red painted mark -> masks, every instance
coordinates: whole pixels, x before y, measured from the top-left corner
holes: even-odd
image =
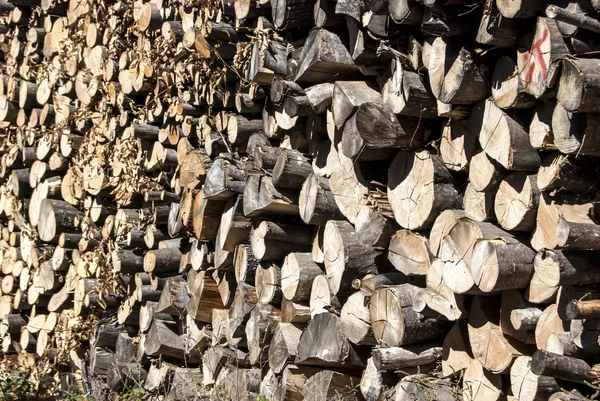
[[[543,30],[542,37],[535,42],[530,50],[526,53],[525,58],[526,64],[529,64],[527,73],[526,78],[526,82],[531,82],[536,65],[536,60],[539,65],[543,79],[545,80],[547,76],[547,67],[541,47],[543,43],[548,37],[549,33],[548,28]],[[533,55],[534,60],[531,60]]]

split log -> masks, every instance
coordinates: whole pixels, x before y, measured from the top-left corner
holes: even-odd
[[[472,352],[469,343],[467,325],[465,320],[461,320],[453,325],[451,329],[444,339],[442,346],[442,375],[446,377],[462,373],[465,369],[469,368],[473,361]]]
[[[418,287],[408,284],[404,284],[396,286],[384,287],[376,290],[371,298],[370,306],[371,324],[375,337],[380,345],[393,347],[403,345],[408,345],[435,339],[444,336],[449,328],[448,322],[435,319],[427,318],[413,310],[414,300],[419,291]]]
[[[307,323],[311,318],[311,308],[307,304],[303,303],[295,303],[288,300],[284,297],[281,304],[281,318],[282,322],[295,323]]]
[[[475,40],[479,43],[501,47],[514,47],[517,42],[519,30],[518,29],[518,23],[514,20],[510,18],[505,18],[499,11],[495,1],[491,0],[486,0],[485,6],[477,34]]]
[[[359,345],[376,345],[377,343],[373,334],[370,323],[370,314],[366,295],[360,292],[354,292],[347,300],[341,310],[340,321],[342,331],[348,340],[353,343]]]
[[[468,329],[469,341],[474,357],[480,363],[489,371],[496,374],[508,371],[515,358],[528,353],[528,347],[524,344],[504,336],[499,327],[500,318],[499,311],[493,300],[479,296],[474,299],[469,313],[468,324]]]
[[[552,118],[555,105],[554,103],[541,103],[536,106],[533,118],[529,128],[529,134],[531,145],[537,149],[554,149],[556,148],[553,143]]]
[[[559,64],[557,61],[569,54],[562,36],[558,28],[556,21],[549,18],[542,17],[538,17],[536,24],[534,34],[529,34],[523,38],[524,45],[519,49],[517,61],[518,69],[520,75],[526,92],[537,98],[543,97],[549,91],[554,89],[558,76],[558,70]]]
[[[241,170],[227,161],[222,159],[216,159],[213,163],[206,176],[206,181],[204,187],[204,197],[207,199],[221,199],[225,200],[236,194],[243,194],[245,177],[244,171]]]
[[[440,102],[455,104],[473,104],[488,96],[490,89],[490,72],[486,65],[480,62],[467,48],[459,46],[450,39],[440,37],[435,39],[432,44],[429,56],[428,72],[433,94]],[[446,68],[447,64],[452,67]]]
[[[473,401],[481,399],[496,401],[502,399],[501,395],[503,384],[503,375],[496,375],[484,368],[482,364],[476,360],[471,360],[463,375],[463,396],[465,401]]]
[[[493,221],[496,217],[494,209],[494,192],[492,188],[486,191],[477,191],[473,185],[469,183],[466,188],[463,199],[463,207],[466,217],[475,221]]]
[[[279,373],[284,369],[287,363],[291,361],[296,357],[298,350],[298,346],[302,332],[301,328],[291,323],[280,323],[275,330],[269,346],[268,357],[269,366],[274,372]]]
[[[531,231],[535,226],[535,222],[540,193],[537,184],[537,175],[527,175],[524,173],[520,172],[509,175],[501,182],[495,200],[495,213],[499,223],[504,229],[518,231]]]
[[[333,91],[331,108],[334,123],[339,128],[351,117],[361,104],[369,102],[381,102],[381,94],[370,86],[366,81],[336,81]]]
[[[287,254],[296,250],[309,250],[312,243],[312,232],[308,227],[277,223],[266,221],[255,221],[250,237],[253,255],[259,260],[282,260]]]
[[[317,28],[312,30],[308,36],[302,49],[297,56],[297,68],[293,75],[293,80],[297,82],[315,83],[330,82],[335,78],[337,80],[349,79],[360,76],[359,69],[337,35],[324,29]]]
[[[440,146],[440,154],[443,161],[447,168],[452,171],[466,171],[475,151],[476,141],[476,133],[468,129],[468,120],[464,119],[452,119],[443,126]]]
[[[465,217],[463,210],[454,210],[450,209],[442,212],[435,220],[430,232],[429,243],[429,248],[433,255],[439,256],[440,245],[443,239],[458,222],[461,218]]]
[[[311,164],[307,158],[299,152],[291,149],[283,149],[280,153],[273,169],[273,183],[276,187],[296,189],[301,189],[305,180],[312,172],[312,168]]]
[[[385,160],[390,158],[390,148],[402,148],[409,149],[425,145],[430,137],[432,137],[435,124],[417,117],[407,117],[397,118],[388,104],[377,102],[366,102],[361,104],[356,113],[345,122],[342,138],[342,152],[348,157],[352,158],[356,157],[362,160]]]
[[[397,401],[413,399],[414,400],[425,400],[429,398],[436,401],[449,401],[454,399],[451,386],[441,381],[435,381],[427,380],[425,374],[417,375],[410,375],[405,377],[391,390],[389,399],[392,401]]]
[[[336,295],[332,292],[327,275],[318,275],[313,281],[310,294],[309,311],[310,316],[313,317],[320,313],[323,313],[331,311],[338,311],[341,309],[341,305]]]
[[[424,151],[415,153],[405,152],[399,152],[389,169],[388,184],[388,198],[394,212],[395,220],[403,227],[410,230],[430,228],[436,218],[443,210],[459,208],[461,199],[452,182],[452,178],[441,160],[436,156]]]
[[[514,109],[529,108],[535,106],[535,98],[529,94],[525,92],[525,84],[522,77],[519,73],[517,63],[512,57],[504,56],[497,61],[492,77],[492,96],[496,105],[503,109]]]
[[[597,156],[600,155],[600,145],[597,138],[599,137],[596,133],[596,128],[598,125],[599,114],[572,113],[563,108],[561,104],[557,104],[552,115],[552,131],[556,148],[563,154],[571,154]]]
[[[489,223],[481,222],[476,222],[466,219],[461,219],[449,232],[443,239],[440,247],[439,256],[444,263],[443,274],[444,283],[456,293],[461,294],[472,292],[478,293],[470,266],[472,262],[473,250],[476,243],[484,239],[506,238],[509,242],[511,235]]]
[[[480,145],[487,155],[508,170],[533,171],[538,169],[540,162],[540,157],[531,145],[528,134],[519,123],[503,111],[490,100],[487,100],[478,104],[469,118],[469,129],[478,134]]]
[[[339,372],[328,370],[322,370],[309,378],[302,389],[302,393],[306,401],[324,401],[338,397],[351,401],[352,400],[359,400],[358,387],[360,383],[360,379]]]
[[[370,204],[366,204],[361,207],[359,212],[356,217],[355,228],[358,241],[364,246],[381,247],[386,247],[389,243],[391,238],[395,232],[400,228],[393,218],[391,208],[386,199],[379,200],[375,198],[382,194],[378,194],[368,199]],[[384,198],[384,196],[379,197]]]
[[[272,215],[277,214],[298,215],[299,211],[298,206],[298,194],[296,191],[282,188],[277,190],[274,186],[271,177],[255,174],[250,174],[247,179],[244,192],[244,214],[248,217],[253,217],[261,215]]]
[[[391,239],[388,249],[388,258],[392,264],[396,269],[407,276],[418,275],[425,275],[429,269],[432,255],[429,250],[428,242],[426,238],[409,230],[399,230]]]
[[[421,288],[419,292],[418,299],[413,306],[417,312],[424,312],[426,307],[440,314],[450,321],[455,321],[467,315],[468,313],[465,297],[459,294],[455,294],[453,290],[446,285],[443,280],[443,262],[439,259],[435,259],[431,263],[426,275],[426,288]]]
[[[582,156],[575,160],[570,159],[566,156],[558,153],[551,153],[543,162],[537,175],[537,183],[540,190],[544,191],[567,191],[580,193],[584,193],[594,191],[597,181],[594,173],[596,169],[594,165],[596,160]],[[584,171],[583,165],[586,166]]]
[[[390,76],[382,87],[382,98],[383,102],[391,106],[391,109],[394,114],[398,114],[422,118],[437,118],[437,103],[433,95],[417,73],[404,69],[398,60],[393,59],[390,64]]]
[[[297,350],[296,363],[319,366],[340,367],[364,366],[366,360],[359,350],[349,343],[341,329],[338,317],[330,313],[321,313],[312,319],[303,331],[299,341]]]
[[[353,279],[368,273],[376,273],[378,268],[378,264],[384,266],[382,261],[383,257],[381,250],[363,246],[358,241],[354,230],[351,224],[345,221],[329,221],[325,229],[323,250],[325,258],[325,267],[327,272],[327,276],[331,290],[335,294],[343,294],[349,290]]]

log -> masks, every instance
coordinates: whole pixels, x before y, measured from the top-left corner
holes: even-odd
[[[342,217],[329,186],[328,180],[311,173],[305,180],[300,191],[299,204],[300,215],[302,219],[306,224],[317,225],[324,225],[329,220],[338,220]]]
[[[432,91],[436,99],[444,103],[459,104],[474,104],[488,96],[490,89],[490,70],[472,54],[470,50],[455,43],[451,39],[441,38],[435,38],[432,44],[429,56],[428,71]],[[446,69],[446,65],[452,66]]]
[[[388,258],[392,264],[396,269],[407,276],[418,275],[425,275],[429,269],[432,256],[429,250],[428,243],[426,238],[409,230],[398,230],[391,239],[388,249]]]
[[[354,344],[361,345],[376,345],[377,343],[373,334],[370,323],[370,314],[366,295],[360,292],[354,292],[347,300],[341,310],[340,321],[342,331],[348,340]]]
[[[271,340],[268,353],[268,360],[269,366],[274,372],[278,373],[282,372],[288,362],[292,361],[296,357],[298,350],[298,346],[302,332],[301,328],[291,323],[282,323],[278,324]]]
[[[289,253],[295,250],[309,250],[312,243],[312,234],[310,229],[304,226],[278,223],[266,221],[257,221],[254,224],[250,237],[253,255],[259,260],[281,260]]]
[[[563,108],[559,102],[554,109],[552,116],[552,130],[554,138],[554,143],[557,149],[562,153],[567,155],[571,154],[597,156],[600,152],[600,147],[596,138],[598,137],[595,133],[596,121],[599,114],[572,113]]]
[[[514,239],[503,239],[484,240],[477,243],[473,249],[470,267],[476,284],[483,292],[489,292],[527,287],[533,275],[533,263],[536,255],[534,251],[519,241]]]
[[[305,180],[312,172],[312,168],[311,164],[307,158],[299,152],[291,149],[283,149],[280,153],[276,163],[273,169],[273,183],[276,187],[296,189],[301,189]]]
[[[308,36],[303,47],[295,59],[298,66],[293,75],[293,80],[297,82],[314,83],[330,82],[335,75],[335,80],[342,80],[359,76],[359,69],[337,35],[322,28],[318,28],[312,30]]]
[[[404,347],[376,348],[372,351],[373,361],[378,370],[401,370],[409,367],[413,367],[430,364],[440,360],[442,355],[442,348],[434,344],[428,343]]]
[[[503,56],[496,63],[492,76],[492,96],[496,105],[502,109],[515,109],[530,108],[535,106],[535,98],[525,91],[525,83],[522,77],[519,73],[517,63],[512,57],[507,56]]]
[[[469,341],[474,356],[479,363],[489,371],[493,373],[507,372],[515,358],[528,353],[528,347],[524,344],[518,341],[510,339],[504,336],[499,327],[500,317],[498,311],[497,305],[494,304],[494,300],[479,296],[474,299],[469,313],[468,324],[468,333]]]
[[[384,266],[383,261],[383,254],[380,250],[361,245],[356,238],[356,234],[351,224],[345,221],[329,221],[325,228],[323,249],[325,260],[325,267],[330,288],[333,294],[343,294],[349,290],[353,279],[366,274],[377,272],[378,265]]]
[[[555,354],[540,350],[538,350],[532,355],[531,366],[531,371],[535,374],[539,375],[550,376],[571,382],[581,383],[591,381],[597,378],[597,373],[584,361],[576,358]]]
[[[346,121],[342,137],[342,151],[347,157],[368,160],[389,159],[390,148],[399,148],[410,149],[416,147],[423,146],[432,135],[436,125],[426,120],[422,120],[418,117],[407,117],[397,118],[388,104],[379,102],[367,102],[361,104],[355,114]]]
[[[469,129],[478,134],[479,143],[486,154],[492,159],[508,170],[529,171],[534,171],[538,169],[540,164],[539,156],[529,141],[529,135],[518,122],[495,105],[493,101],[487,100],[478,104],[469,118]]]
[[[599,65],[593,60],[585,60],[581,59],[571,60],[567,59],[562,62],[562,69],[557,94],[557,99],[562,107],[569,112],[588,113],[597,111],[597,106],[595,102],[597,87],[594,72]]]
[[[330,313],[321,313],[313,318],[308,324],[300,337],[297,350],[296,363],[318,366],[343,367],[364,366],[366,360],[363,355],[348,342],[341,329],[338,317]],[[318,337],[318,341],[313,340]]]
[[[180,261],[182,254],[180,250],[175,248],[164,248],[166,249],[151,250],[145,253],[143,265],[145,272],[155,274],[178,270]]]
[[[439,259],[434,259],[430,265],[426,278],[426,288],[421,288],[419,292],[417,300],[413,306],[417,312],[424,312],[426,308],[438,313],[450,321],[455,321],[468,315],[468,306],[464,296],[455,293],[451,288],[447,286],[443,280],[443,262]]]
[[[306,382],[302,390],[305,401],[325,401],[334,397],[340,397],[346,400],[359,400],[358,387],[360,383],[360,379],[349,375],[334,371],[328,370],[323,370],[310,377]]]
[[[467,293],[471,291],[477,292],[470,266],[473,254],[473,249],[476,243],[483,239],[507,238],[511,235],[488,223],[476,222],[466,219],[461,219],[449,232],[447,236],[444,238],[440,247],[439,256],[444,263],[443,276],[444,282],[456,293],[460,294]]]
[[[57,241],[59,236],[63,232],[71,232],[75,230],[76,222],[81,216],[81,212],[77,209],[65,202],[60,200],[44,199],[41,204],[39,221],[38,226],[38,232],[41,240],[49,242]]]
[[[371,325],[377,342],[381,345],[393,347],[403,345],[408,345],[435,339],[444,336],[449,328],[449,322],[428,318],[413,310],[414,300],[419,288],[410,284],[400,285],[380,288],[373,293],[370,304]]]
[[[596,300],[573,300],[568,303],[566,311],[566,317],[569,319],[597,319],[600,315],[600,301]]]
[[[525,91],[536,98],[540,98],[554,89],[558,75],[558,60],[569,54],[562,36],[558,28],[556,21],[549,18],[542,17],[538,17],[536,24],[534,34],[529,34],[522,38],[523,44],[518,53],[517,62],[519,73],[524,84]]]
[[[452,171],[466,171],[471,160],[474,154],[477,140],[474,132],[468,129],[468,120],[462,119],[452,119],[443,126],[440,147],[440,155],[446,167]]]
[[[282,297],[281,278],[281,269],[276,264],[269,262],[261,262],[256,271],[255,285],[260,303],[267,304],[280,305]]]
[[[281,271],[281,289],[286,299],[296,302],[309,300],[313,281],[316,277],[322,274],[322,270],[317,264],[313,262],[311,253],[290,253],[285,259]]]
[[[430,228],[438,214],[445,210],[458,208],[460,204],[460,198],[457,191],[452,183],[452,178],[440,159],[426,151],[416,152],[399,152],[390,166],[388,178],[388,198],[394,212],[394,216],[399,225],[407,229],[414,230]]]
[[[245,282],[251,284],[253,283],[257,274],[260,262],[255,258],[249,245],[241,244],[235,247],[234,256],[234,265],[236,281],[239,282]]]
[[[535,329],[537,323],[543,312],[539,309],[534,307],[528,307],[530,308],[519,309],[515,309],[510,312],[510,320],[513,327],[517,330],[530,330]]]
[[[392,113],[422,118],[437,118],[437,103],[434,96],[417,73],[404,69],[400,61],[393,59],[390,64],[390,76],[382,87],[382,101],[391,106]]]

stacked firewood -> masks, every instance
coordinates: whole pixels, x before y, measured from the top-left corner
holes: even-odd
[[[382,0],[151,0],[13,0],[0,2],[0,263],[0,355],[18,355],[20,363],[38,366],[37,380],[60,382],[62,389],[92,397],[137,387],[171,400],[455,400],[584,400],[600,387],[600,219],[596,214],[600,174],[600,13],[599,0]]]

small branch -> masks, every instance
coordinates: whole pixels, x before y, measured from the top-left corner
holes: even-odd
[[[600,21],[589,17],[581,13],[577,13],[571,12],[563,8],[558,7],[554,5],[551,5],[546,8],[546,15],[550,18],[576,26],[582,29],[598,33],[600,33]]]

